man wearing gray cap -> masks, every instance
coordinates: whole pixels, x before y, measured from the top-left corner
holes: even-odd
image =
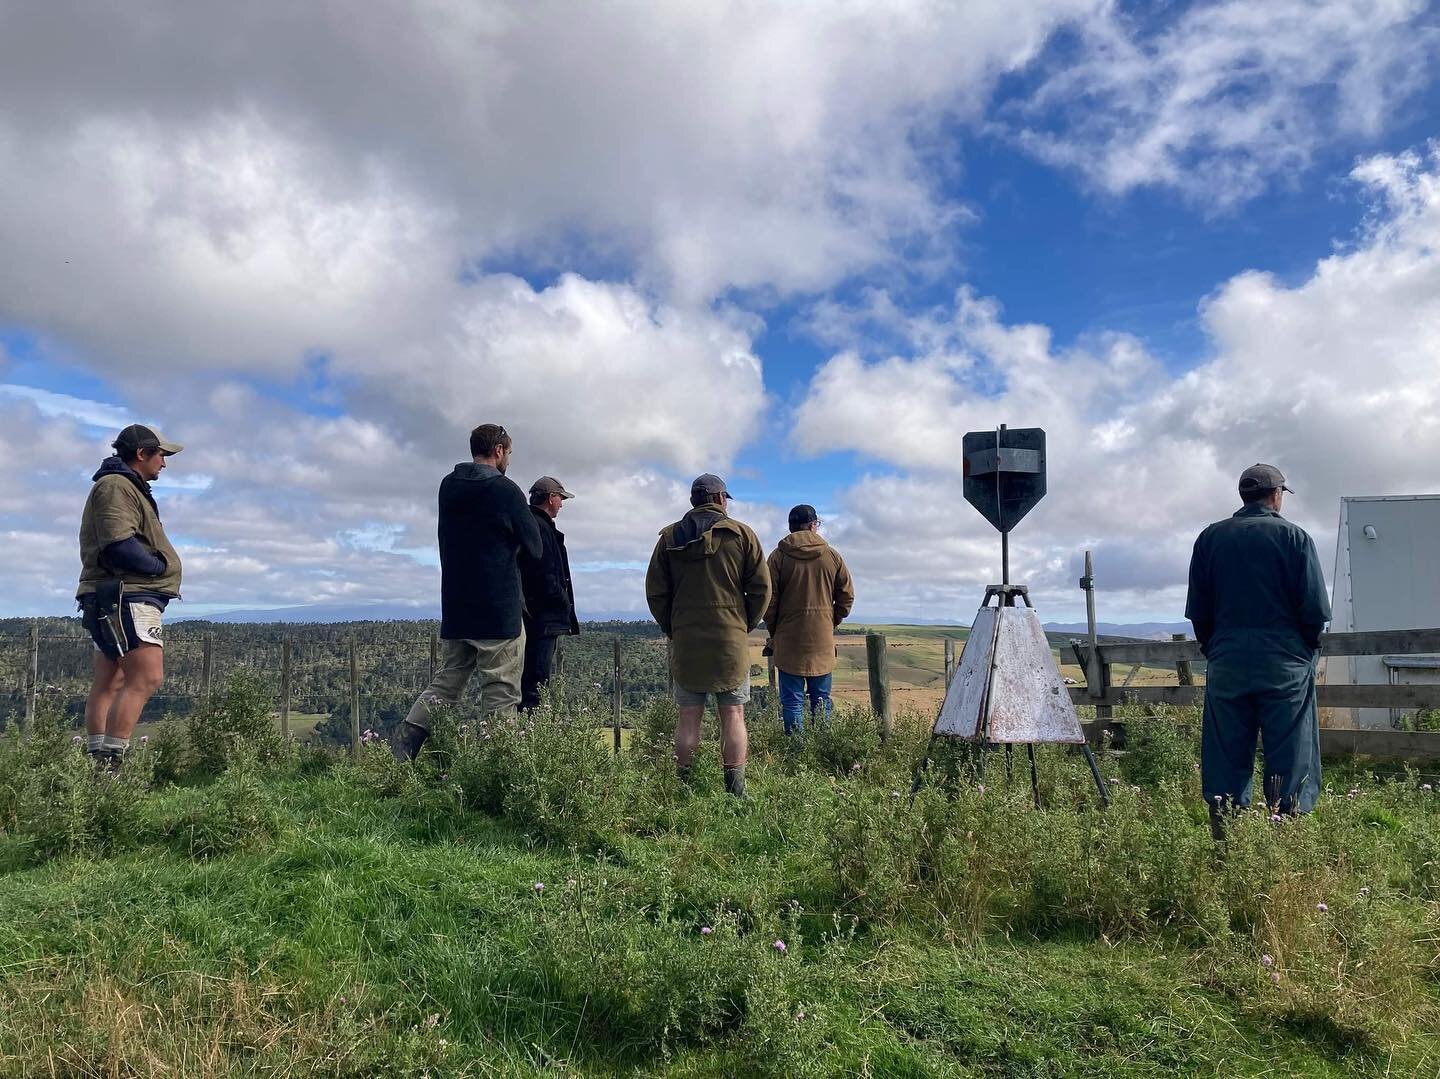
[[[715,696],[720,725],[726,789],[735,796],[744,797],[748,738],[743,709],[750,696],[750,664],[747,634],[758,625],[769,601],[770,579],[760,543],[752,528],[728,516],[725,508],[731,497],[722,478],[706,473],[692,481],[691,509],[681,520],[661,530],[647,572],[646,589],[649,608],[665,636],[672,642],[672,670],[678,714],[675,737],[677,768],[687,775],[701,734],[701,719],[708,694]]]
[[[162,616],[168,603],[180,595],[181,563],[162,526],[151,486],[166,466],[167,458],[183,449],[146,425],[134,424],[122,430],[112,444],[115,454],[101,462],[83,511],[79,539],[82,567],[76,596],[84,625],[95,643],[94,671],[85,711],[88,753],[95,762],[118,768],[146,703],[163,682],[163,645]]]
[[[541,536],[542,552],[538,558],[522,557],[520,564],[525,605],[525,650],[520,709],[529,712],[540,703],[540,688],[550,680],[558,636],[579,634],[579,630],[564,534],[554,525],[565,501],[574,497],[555,477],[543,476],[532,484],[529,493],[529,506]]]
[[[1243,507],[1229,518],[1208,526],[1196,540],[1191,560],[1186,611],[1208,664],[1202,738],[1202,787],[1217,840],[1223,836],[1224,813],[1250,805],[1257,735],[1263,740],[1263,797],[1273,813],[1309,813],[1318,797],[1321,775],[1315,681],[1319,640],[1331,613],[1315,545],[1305,530],[1279,516],[1286,480],[1276,467],[1258,463],[1245,470],[1238,481]]]

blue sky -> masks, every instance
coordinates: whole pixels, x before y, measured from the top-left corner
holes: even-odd
[[[1235,473],[1258,458],[1280,462],[1302,491],[1291,510],[1329,554],[1341,494],[1436,491],[1435,381],[1440,90],[1436,12],[1413,0],[1133,5],[1057,0],[1006,11],[913,2],[822,9],[734,4],[712,10],[535,7],[383,4],[343,26],[317,10],[280,25],[259,12],[107,10],[60,2],[20,13],[0,50],[0,165],[10,179],[0,244],[15,255],[0,273],[0,407],[13,451],[34,462],[0,483],[7,550],[41,552],[0,566],[0,614],[64,613],[74,584],[73,522],[117,416],[153,421],[188,446],[158,488],[186,563],[186,610],[367,604],[423,612],[436,603],[433,490],[474,423],[498,419],[517,433],[517,479],[556,473],[581,494],[565,512],[587,614],[644,613],[638,569],[695,471],[723,469],[767,545],[778,540],[789,505],[813,501],[858,574],[860,617],[965,620],[998,561],[993,533],[959,498],[959,440],[965,429],[1038,423],[1050,431],[1051,495],[1018,532],[1016,558],[1050,618],[1076,617],[1075,561],[1095,549],[1107,621],[1178,618],[1189,539],[1230,507]],[[184,59],[227,42],[203,72]]]

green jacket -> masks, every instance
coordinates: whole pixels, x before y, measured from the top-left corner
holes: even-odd
[[[112,468],[109,461],[97,473],[83,511],[79,539],[82,566],[76,598],[95,592],[97,582],[117,576],[103,563],[102,552],[112,544],[134,537],[165,560],[166,570],[154,576],[126,572],[119,575],[128,587],[173,597],[180,596],[181,560],[166,535],[152,497],[142,489],[126,470]]]
[[[812,677],[833,673],[836,658],[833,631],[849,613],[855,599],[850,575],[841,555],[816,532],[804,530],[790,533],[769,556],[768,565],[773,593],[763,621],[773,643],[775,667],[788,674]]]
[[[672,645],[672,675],[679,686],[693,692],[720,692],[733,690],[750,680],[747,633],[758,625],[770,597],[770,580],[760,543],[752,528],[727,516],[720,505],[706,504],[691,510],[685,517],[661,531],[647,571],[646,592],[651,613]]]

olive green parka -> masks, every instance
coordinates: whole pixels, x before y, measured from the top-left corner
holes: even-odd
[[[748,682],[751,673],[747,636],[759,623],[770,597],[769,576],[760,542],[751,527],[729,517],[718,504],[705,504],[691,510],[685,517],[661,531],[650,560],[646,582],[647,601],[653,617],[671,643],[672,674],[677,685],[693,692],[726,692]]]
[[[855,600],[851,577],[841,555],[815,531],[803,530],[789,533],[767,559],[772,589],[764,621],[772,641],[775,667],[788,674],[812,677],[833,673],[836,658],[833,631],[849,613]]]

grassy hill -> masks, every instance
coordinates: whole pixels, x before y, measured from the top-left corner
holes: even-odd
[[[60,726],[0,746],[0,1075],[431,1075],[883,1076],[1436,1075],[1440,1060],[1440,800],[1414,778],[1342,770],[1312,818],[1274,822],[1254,813],[1236,821],[1223,851],[1210,842],[1196,788],[1193,747],[1165,724],[1132,722],[1135,751],[1102,760],[1116,802],[1101,812],[1082,766],[1060,750],[1041,752],[1043,811],[1031,807],[1026,776],[1007,784],[1002,757],[943,753],[913,804],[906,794],[929,718],[902,715],[892,744],[880,746],[869,715],[846,709],[802,746],[783,743],[773,716],[756,725],[748,801],[724,795],[710,731],[690,785],[669,764],[667,704],[647,711],[620,759],[608,753],[588,714],[544,713],[523,727],[456,712],[417,766],[397,765],[373,745],[353,764],[275,744],[263,695],[239,685],[188,739],[169,729],[113,779],[92,779]],[[200,747],[228,747],[228,768],[202,767]]]

